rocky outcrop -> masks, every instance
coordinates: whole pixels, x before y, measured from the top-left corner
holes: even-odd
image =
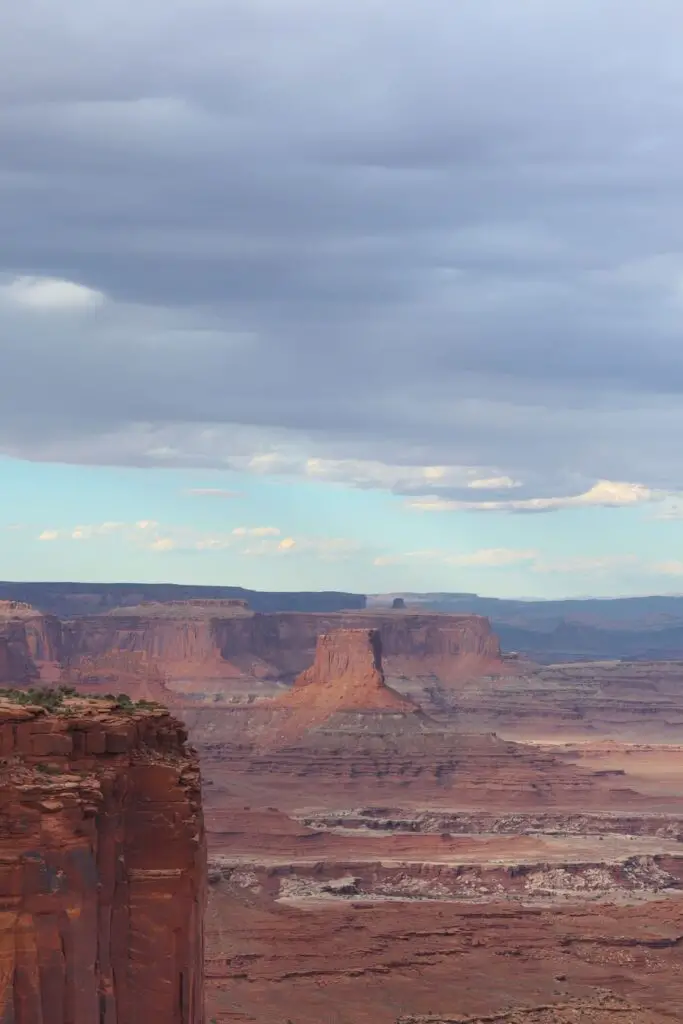
[[[288,707],[319,707],[327,712],[359,710],[414,712],[416,707],[386,684],[382,664],[381,634],[375,629],[349,629],[321,635],[318,640],[314,664],[296,679],[291,690],[273,703]]]
[[[337,630],[319,637],[313,665],[296,679],[293,687],[280,697],[262,703],[260,711],[254,718],[254,725],[264,710],[276,713],[272,726],[259,729],[259,745],[282,745],[304,735],[308,730],[326,722],[340,726],[340,717],[354,713],[380,715],[387,713],[400,716],[420,714],[414,704],[386,685],[382,668],[381,638],[378,631],[373,629]],[[284,719],[278,718],[278,712],[287,715]]]
[[[197,759],[186,743],[185,729],[162,708],[122,707],[111,702],[56,698],[52,709],[19,702],[20,696],[0,701],[0,1021],[19,1024],[203,1024],[203,916],[206,880],[206,856]]]

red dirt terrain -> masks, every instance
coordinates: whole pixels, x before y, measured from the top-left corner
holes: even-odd
[[[657,1024],[679,1020],[683,1000],[683,761],[673,763],[680,787],[640,792],[644,760],[636,755],[637,775],[622,767],[625,744],[614,744],[620,767],[600,761],[597,747],[520,745],[489,734],[463,733],[452,714],[434,718],[385,700],[380,647],[371,631],[322,638],[315,664],[285,697],[244,707],[186,712],[204,761],[206,817],[210,852],[210,894],[207,930],[207,989],[210,1014],[220,1023],[240,1021],[262,1024],[394,1024],[396,1020],[624,1024]],[[281,730],[272,720],[283,715],[300,716],[295,731]]]

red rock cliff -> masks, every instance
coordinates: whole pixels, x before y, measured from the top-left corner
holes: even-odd
[[[375,629],[337,630],[319,637],[313,665],[298,677],[290,691],[272,703],[279,706],[319,708],[329,713],[341,710],[381,710],[411,712],[417,710],[412,703],[386,685],[382,665],[382,651],[379,631]]]
[[[27,683],[39,678],[39,669],[31,657],[26,629],[22,622],[0,622],[0,683]]]
[[[185,729],[163,709],[119,709],[109,702],[68,700],[55,711],[0,700],[0,1021],[11,1024],[203,1024],[203,915],[206,879],[206,856],[197,759],[186,743]]]
[[[65,642],[66,659],[75,668],[85,663],[93,676],[111,669],[121,675],[122,669],[143,674],[152,664],[170,679],[234,678],[291,679],[311,665],[318,635],[340,629],[376,629],[380,633],[386,674],[397,676],[432,676],[447,682],[502,669],[499,643],[487,619],[479,616],[427,614],[350,612],[325,615],[291,613],[238,615],[217,618],[209,608],[203,619],[196,608],[185,620],[174,610],[148,617],[145,613],[98,616],[74,621],[67,626]]]
[[[63,653],[62,638],[62,624],[55,616],[43,615],[28,605],[18,602],[0,601],[0,682],[26,682],[37,679],[43,669],[57,668]]]

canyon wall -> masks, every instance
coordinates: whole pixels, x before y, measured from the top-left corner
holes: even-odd
[[[31,682],[39,677],[39,669],[31,656],[26,627],[22,622],[0,622],[0,683],[18,683],[25,684]]]
[[[312,664],[318,636],[340,629],[375,629],[380,634],[386,676],[436,678],[446,683],[502,669],[500,646],[486,619],[479,616],[426,614],[349,612],[330,614],[280,613],[215,616],[208,607],[203,619],[195,609],[190,617],[169,609],[166,616],[145,614],[144,608],[133,614],[126,612],[78,619],[65,625],[64,661],[74,669],[85,666],[94,678],[108,667],[114,674],[143,673],[153,665],[167,678],[187,680],[215,677],[228,680],[273,680],[289,682]]]
[[[162,708],[122,707],[110,701],[65,698],[52,710],[0,698],[0,1021],[10,1024],[203,1024],[203,918],[206,884],[206,856],[198,763],[194,752],[187,746],[185,729]]]
[[[43,615],[27,604],[13,601],[0,601],[0,683],[27,683],[37,679],[43,674],[49,678],[50,669],[58,666],[63,654],[62,639],[62,623],[53,615]]]

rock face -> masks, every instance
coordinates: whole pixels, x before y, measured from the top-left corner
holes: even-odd
[[[392,611],[381,613],[352,612],[326,615],[292,613],[270,614],[249,613],[239,608],[239,614],[217,614],[216,608],[194,606],[189,614],[167,606],[164,613],[159,606],[153,615],[140,608],[134,615],[127,612],[79,619],[65,625],[64,660],[73,672],[81,671],[92,681],[106,674],[144,676],[152,666],[168,680],[183,680],[183,688],[202,690],[201,681],[212,678],[240,681],[290,681],[312,664],[318,635],[341,629],[374,629],[380,632],[386,675],[436,679],[448,685],[472,676],[504,671],[499,644],[487,619],[477,616],[424,615]]]
[[[338,630],[319,637],[313,665],[297,678],[291,690],[273,703],[281,707],[315,709],[324,715],[342,711],[393,711],[411,713],[417,710],[413,704],[386,685],[382,665],[381,635],[377,629]]]
[[[0,621],[0,683],[29,683],[39,677],[39,669],[31,657],[26,628],[23,623],[14,621],[4,622]]]
[[[58,665],[62,655],[62,624],[56,617],[43,615],[30,606],[19,602],[0,601],[0,682],[25,683],[38,678],[41,674],[47,678],[58,672]]]
[[[206,882],[206,858],[198,764],[182,726],[162,708],[122,708],[110,702],[68,699],[54,710],[0,700],[0,1020],[11,1024],[203,1024],[203,918]]]

